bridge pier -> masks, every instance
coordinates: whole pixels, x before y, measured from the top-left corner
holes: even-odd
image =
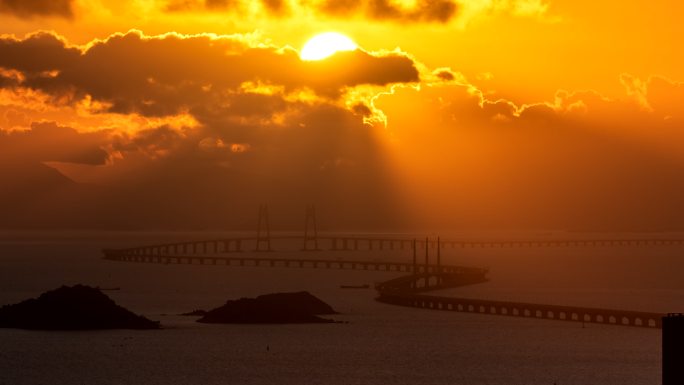
[[[318,243],[317,228],[315,205],[307,205],[306,208],[305,229],[304,234],[304,239],[302,251],[319,251]],[[313,243],[313,249],[310,248],[310,243]]]
[[[268,206],[262,203],[259,208],[257,231],[256,241],[255,252],[265,251],[272,252],[271,245],[270,229],[269,220]],[[262,244],[265,244],[265,250],[262,250]]]
[[[428,238],[426,238],[425,245],[425,263],[424,267],[425,279],[425,283],[424,287],[427,288],[429,287],[429,278],[428,274],[429,264],[429,242]]]
[[[442,245],[441,245],[439,237],[437,237],[437,274],[439,274],[437,277],[437,285],[440,286],[442,285]]]
[[[414,238],[413,243],[413,275],[415,275],[418,273],[417,262],[417,248],[416,241]]]

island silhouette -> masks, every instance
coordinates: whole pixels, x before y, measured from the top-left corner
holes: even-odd
[[[255,298],[241,298],[237,300],[229,300],[222,306],[206,312],[197,322],[204,323],[236,323],[269,324],[312,323],[334,323],[335,321],[317,316],[324,315],[338,314],[331,306],[306,291],[300,292],[277,293],[262,295]],[[195,314],[202,313],[195,310]]]
[[[40,330],[81,330],[104,329],[160,329],[160,323],[136,314],[118,305],[110,298],[102,293],[100,289],[78,284],[74,286],[65,286],[43,293],[37,298],[29,299],[16,304],[3,306],[0,310],[0,327]]]

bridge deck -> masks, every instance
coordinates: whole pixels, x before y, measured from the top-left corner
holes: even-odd
[[[173,264],[210,265],[238,266],[317,268],[385,271],[425,273],[426,266],[422,264],[416,264],[392,261],[382,261],[314,258],[291,258],[244,256],[236,256],[188,255],[131,255],[110,250],[104,250],[104,259],[115,261],[145,263]],[[429,264],[426,272],[439,272],[455,274],[473,271],[487,271],[482,269],[445,265]]]
[[[509,240],[490,240],[456,239],[432,240],[419,240],[403,237],[388,237],[352,235],[325,235],[314,237],[309,237],[290,235],[264,237],[236,237],[208,240],[188,241],[151,245],[121,249],[117,252],[132,255],[167,255],[221,253],[233,253],[247,251],[265,252],[273,251],[271,242],[280,241],[300,241],[302,245],[302,251],[313,251],[323,249],[331,251],[352,251],[407,250],[412,248],[414,242],[418,248],[423,249],[426,245],[430,248],[501,248],[524,247],[620,247],[649,246],[684,246],[684,239],[563,239]]]

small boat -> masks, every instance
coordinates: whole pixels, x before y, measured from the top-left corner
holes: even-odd
[[[369,284],[366,284],[362,285],[340,285],[340,288],[343,289],[366,289],[370,288],[370,286]]]

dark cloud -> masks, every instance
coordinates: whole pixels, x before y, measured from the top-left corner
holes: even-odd
[[[367,11],[369,15],[373,18],[378,19],[396,19],[401,17],[402,13],[400,9],[395,6],[388,0],[370,0],[367,4],[368,9]]]
[[[212,11],[225,11],[229,10],[236,11],[241,11],[242,8],[239,0],[173,0],[166,3],[165,10],[172,12],[177,12],[197,10],[206,9]]]
[[[289,13],[288,3],[284,0],[262,0],[262,4],[264,8],[268,10],[271,14],[278,15],[285,15]]]
[[[355,114],[360,115],[365,117],[370,116],[372,115],[372,111],[367,105],[360,103],[359,104],[355,104],[352,108],[352,110]]]
[[[20,71],[25,75],[29,77],[37,77],[46,72],[73,67],[80,58],[81,52],[76,48],[68,47],[63,39],[51,33],[45,32],[39,32],[30,35],[24,39],[17,39],[10,37],[6,37],[0,38],[0,68],[13,69]]]
[[[434,1],[426,1],[422,3],[422,7],[419,8],[417,20],[433,21],[445,23],[451,20],[456,14],[458,10],[456,3],[446,0],[436,0]]]
[[[272,15],[281,17],[290,15],[291,2],[301,9],[309,10],[321,17],[338,18],[356,16],[382,21],[405,22],[447,23],[457,16],[458,10],[458,2],[451,0],[418,0],[415,5],[409,6],[390,0],[327,0],[315,2],[307,0],[294,0],[290,2],[286,0],[258,0],[262,8]],[[166,4],[166,9],[173,12],[189,10],[244,11],[238,0],[173,0]]]
[[[320,13],[336,16],[348,16],[353,14],[357,12],[364,6],[365,2],[364,0],[324,0],[318,4],[317,8]]]
[[[46,32],[23,40],[8,38],[0,39],[0,67],[21,72],[27,77],[21,86],[43,91],[59,97],[67,95],[77,100],[89,95],[95,100],[112,104],[108,111],[122,113],[136,112],[151,116],[173,115],[196,107],[214,103],[224,105],[226,101],[242,92],[240,87],[246,82],[261,82],[283,87],[287,93],[302,89],[311,89],[322,96],[337,98],[348,87],[360,85],[386,85],[392,83],[419,81],[418,71],[412,60],[399,54],[375,56],[360,50],[339,53],[324,61],[302,61],[295,50],[270,48],[252,48],[240,40],[199,35],[187,37],[172,34],[161,37],[145,37],[135,31],[115,36],[94,44],[84,52],[68,47],[64,41]]]
[[[457,16],[458,10],[458,6],[457,2],[449,0],[418,0],[415,5],[407,7],[391,0],[327,0],[317,4],[316,11],[325,16],[332,17],[342,17],[357,14],[371,19],[388,21],[407,22],[447,23]]]
[[[455,80],[456,76],[455,75],[451,70],[445,69],[439,69],[434,72],[435,77],[436,76],[440,79],[444,81],[451,81]]]
[[[73,0],[0,0],[0,13],[9,13],[24,18],[28,18],[38,16],[56,16],[68,18],[73,17]]]
[[[413,7],[407,9],[397,5],[392,0],[368,0],[365,5],[365,11],[367,15],[374,19],[419,22],[435,22],[444,23],[450,21],[456,14],[457,10],[457,6],[455,2],[447,0],[424,0],[420,1]]]
[[[207,8],[212,9],[224,9],[228,8],[235,7],[238,5],[238,0],[205,0],[205,4]]]
[[[141,130],[132,134],[120,133],[112,138],[111,148],[115,151],[128,152],[141,152],[154,157],[161,153],[165,153],[178,147],[186,138],[178,131],[166,126],[150,128]]]
[[[165,6],[164,9],[169,12],[178,12],[192,10],[202,5],[197,0],[176,0],[168,2]]]
[[[360,50],[339,52],[327,60],[303,62],[299,64],[301,77],[298,81],[326,95],[333,95],[343,88],[366,84],[371,85],[387,85],[393,83],[411,83],[420,81],[418,72],[412,60],[402,55],[392,55],[377,57]]]
[[[234,12],[240,13],[244,13],[246,9],[245,2],[238,0],[172,0],[167,2],[164,8],[167,11],[171,12],[194,11]],[[289,3],[285,0],[259,0],[255,2],[261,4],[262,9],[273,15],[283,16],[289,13]]]

